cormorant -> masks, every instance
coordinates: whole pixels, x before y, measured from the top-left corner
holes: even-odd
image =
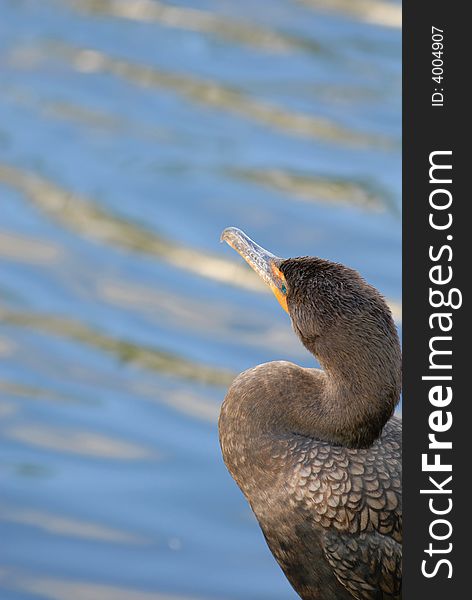
[[[318,360],[323,369],[303,368],[287,361],[268,362],[245,371],[234,380],[227,393],[219,417],[220,444],[226,466],[251,505],[270,549],[292,586],[303,600],[401,599],[402,514],[401,509],[401,420],[393,415],[401,390],[401,350],[394,321],[384,298],[355,271],[340,264],[313,257],[281,259],[264,250],[238,229],[230,227],[220,237],[239,253],[270,287],[290,317],[295,331],[302,343]]]

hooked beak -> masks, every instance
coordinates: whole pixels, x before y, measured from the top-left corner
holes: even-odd
[[[284,276],[279,267],[283,259],[274,255],[258,245],[239,229],[234,227],[229,227],[224,230],[221,235],[220,241],[224,241],[241,255],[251,267],[262,279],[270,288],[276,297],[283,309],[288,313],[287,298],[287,284]]]

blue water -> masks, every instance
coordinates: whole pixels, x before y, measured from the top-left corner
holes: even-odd
[[[401,326],[400,139],[400,6],[384,1],[308,0],[161,2],[150,0],[5,0],[1,2],[0,49],[0,600],[46,598],[62,600],[292,599],[296,597],[269,553],[249,508],[223,466],[215,422],[227,386],[236,373],[260,362],[284,358],[308,366],[314,363],[292,334],[288,317],[240,258],[218,239],[224,226],[238,226],[278,256],[317,255],[354,266],[387,297]]]

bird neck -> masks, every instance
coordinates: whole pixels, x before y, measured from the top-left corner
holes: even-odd
[[[368,344],[359,343],[360,337],[353,334],[353,339],[347,341],[345,334],[341,344],[333,345],[335,330],[331,331],[330,343],[326,345],[319,339],[313,342],[300,336],[304,345],[319,361],[322,369],[307,369],[285,361],[266,363],[240,374],[229,389],[220,414],[219,425],[221,445],[225,461],[233,476],[246,492],[250,485],[258,485],[254,474],[267,472],[267,465],[274,461],[274,452],[283,457],[285,444],[294,440],[295,436],[352,448],[367,448],[380,436],[385,424],[392,415],[400,396],[401,382],[401,352],[394,327],[388,340],[371,336]],[[247,481],[247,466],[250,462],[254,480]],[[340,353],[339,348],[349,348],[349,352]]]
[[[304,342],[305,346],[318,360],[323,369],[321,377],[317,377],[314,383],[317,400],[313,407],[314,421],[317,437],[336,444],[351,447],[368,447],[379,437],[385,424],[392,415],[400,397],[401,387],[401,353],[396,331],[391,343],[377,344],[371,340],[369,344],[356,344],[354,340],[343,340],[343,348],[350,348],[350,351],[341,353],[319,341],[314,345]]]

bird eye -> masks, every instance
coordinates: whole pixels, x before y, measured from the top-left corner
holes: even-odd
[[[285,284],[283,283],[282,282],[281,289],[282,293],[285,294],[287,293],[287,289]]]

